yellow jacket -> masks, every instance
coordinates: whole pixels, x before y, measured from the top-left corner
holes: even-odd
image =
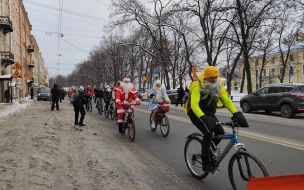
[[[205,114],[201,109],[199,106],[199,103],[201,99],[200,87],[199,86],[199,81],[201,82],[201,87],[203,88],[205,87],[204,82],[204,76],[202,72],[199,77],[200,80],[199,80],[192,82],[192,83],[189,89],[190,90],[191,98],[191,103],[190,101],[191,108],[194,114],[198,117],[205,115]],[[230,98],[229,98],[225,88],[222,84],[220,79],[218,76],[218,81],[221,85],[220,89],[219,98],[220,100],[227,109],[233,114],[237,112],[237,110]]]

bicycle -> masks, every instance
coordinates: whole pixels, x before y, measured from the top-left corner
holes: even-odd
[[[151,121],[152,115],[153,110],[150,115],[150,127],[153,132],[157,129],[157,125],[160,125],[161,134],[165,137],[167,137],[169,133],[170,129],[169,119],[168,119],[167,115],[164,114],[169,111],[170,105],[171,104],[166,104],[164,100],[163,102],[158,102],[157,112],[156,115],[155,124],[155,128],[152,128],[151,125],[152,119]]]
[[[115,100],[111,100],[109,105],[108,112],[110,116],[111,119],[114,120],[114,118],[117,118],[117,114],[115,104]]]
[[[88,103],[86,105],[86,110],[92,112],[92,96],[90,96],[89,100],[88,98]]]
[[[135,123],[133,118],[134,116],[134,114],[131,109],[131,105],[129,104],[123,104],[125,107],[124,118],[122,130],[124,131],[120,134],[124,135],[127,128],[128,130],[128,136],[130,141],[133,142],[135,138]]]
[[[105,117],[108,118],[110,114],[110,107],[111,100],[106,100],[105,103],[104,108],[105,112],[104,110],[105,114]],[[108,104],[109,104],[108,107],[108,111],[106,108],[106,101],[110,101]],[[112,114],[112,113],[111,112],[111,114]]]
[[[209,157],[211,162],[214,166],[218,167],[221,162],[233,146],[234,146],[236,152],[232,155],[229,161],[228,168],[228,172],[230,181],[234,190],[241,189],[247,189],[247,184],[250,178],[263,177],[269,176],[268,172],[262,162],[256,157],[250,153],[244,148],[244,144],[239,142],[237,133],[236,129],[238,126],[235,121],[228,122],[218,122],[217,124],[225,125],[232,128],[232,133],[226,133],[222,135],[213,136],[213,139],[230,139],[230,141],[222,153],[221,149],[214,144],[212,140],[210,148],[210,153]],[[208,176],[209,172],[203,171],[202,166],[202,149],[201,145],[203,136],[203,134],[198,133],[194,133],[187,136],[187,140],[185,144],[184,153],[184,157],[188,168],[191,174],[198,179],[202,179]],[[239,172],[240,176],[237,175]]]
[[[98,96],[97,100],[96,107],[98,111],[98,114],[102,115],[103,111],[103,102],[102,98],[99,98]]]

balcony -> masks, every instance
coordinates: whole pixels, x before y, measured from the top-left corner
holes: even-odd
[[[0,28],[4,34],[9,33],[7,32],[11,32],[13,31],[12,22],[8,16],[0,16]]]
[[[6,67],[11,64],[14,64],[15,63],[14,58],[14,54],[10,53],[12,52],[6,51],[2,51],[0,52],[1,54],[1,65],[5,64],[5,68]]]
[[[30,69],[35,67],[34,64],[35,63],[30,63],[28,66]]]
[[[28,46],[27,49],[28,54],[29,53],[34,52],[34,46]]]

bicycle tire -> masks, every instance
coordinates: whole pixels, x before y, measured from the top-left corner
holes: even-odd
[[[111,104],[109,107],[109,113],[111,120],[114,120],[114,117],[113,108]]]
[[[152,128],[151,126],[152,122],[151,118],[152,120],[152,112],[151,112],[149,121],[151,122],[149,122],[151,131],[155,132],[155,131],[157,128],[157,123],[155,120],[155,128]]]
[[[105,109],[104,113],[105,111],[105,117],[108,118],[109,116],[109,107],[107,112],[104,106],[104,111]]]
[[[133,142],[135,138],[136,131],[134,119],[131,117],[128,118],[128,124],[127,122],[128,126],[128,136],[130,141]]]
[[[209,173],[204,171],[203,172],[202,158],[201,153],[202,147],[201,142],[202,142],[200,138],[196,137],[189,137],[185,144],[184,151],[184,158],[188,169],[193,176],[198,179],[202,179],[208,176]]]
[[[245,189],[247,189],[249,179],[252,178],[261,177],[265,177],[269,176],[267,169],[259,159],[253,155],[247,152],[243,151],[239,151],[239,153],[235,153],[230,159],[228,167],[228,172],[230,181],[232,186],[234,190]],[[244,175],[247,175],[243,177],[242,177],[240,173],[241,169],[242,170]],[[239,168],[239,163],[241,166],[241,168]],[[249,168],[247,167],[250,166]]]
[[[160,128],[161,132],[164,137],[167,137],[170,131],[170,125],[168,117],[166,115],[162,115],[161,123],[160,124]]]

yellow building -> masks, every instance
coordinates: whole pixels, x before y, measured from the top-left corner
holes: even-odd
[[[280,83],[280,78],[282,77],[283,71],[282,60],[280,52],[276,50],[266,56],[266,62],[263,69],[261,72],[263,55],[251,57],[250,62],[252,89],[254,91],[262,87],[266,84],[275,83]],[[283,83],[304,83],[304,42],[299,42],[296,48],[292,48],[290,52],[288,62],[287,60],[287,65],[285,70]],[[245,76],[243,92],[247,92],[247,80]],[[262,76],[261,84],[260,86],[260,81],[259,76],[262,71]],[[284,56],[284,61],[286,58],[286,50],[283,54]],[[240,72],[243,70],[243,64],[241,64]]]

